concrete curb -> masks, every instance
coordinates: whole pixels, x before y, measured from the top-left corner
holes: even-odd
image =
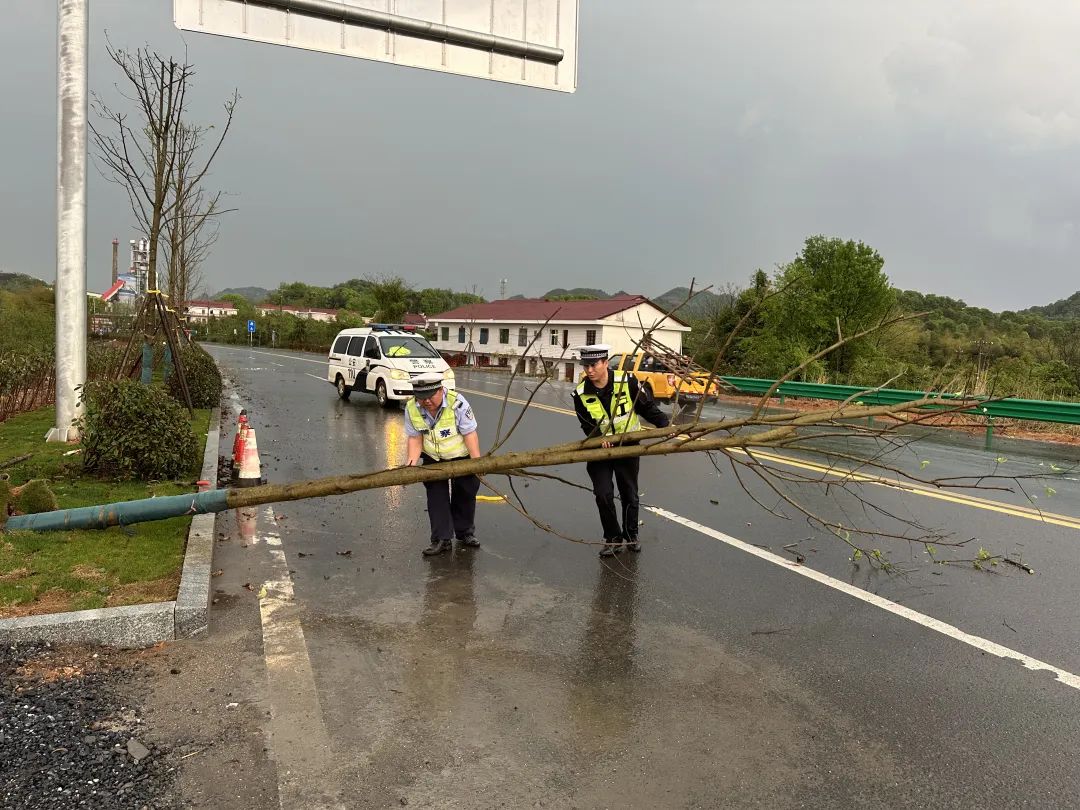
[[[0,643],[71,643],[135,648],[150,646],[158,642],[191,636],[203,631],[207,628],[214,537],[215,515],[195,515],[190,524],[184,562],[176,601],[32,616],[0,620]],[[200,479],[211,481],[216,487],[220,433],[220,408],[214,408],[211,414]]]
[[[210,587],[216,514],[202,514],[193,517],[190,525],[181,579],[175,604],[174,638],[186,638],[207,629],[210,600]],[[221,413],[220,408],[214,408],[211,415],[201,475],[201,479],[212,482],[212,489],[217,487]]]
[[[174,638],[174,602],[157,603],[32,616],[0,620],[0,640],[4,643],[52,643],[104,645],[129,648],[150,646],[158,642]]]

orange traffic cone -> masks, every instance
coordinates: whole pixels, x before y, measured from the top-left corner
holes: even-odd
[[[235,484],[240,487],[256,486],[262,483],[261,472],[261,466],[258,454],[256,432],[249,427],[245,432],[244,455]]]
[[[233,462],[234,478],[238,475],[238,471],[243,461],[245,436],[248,425],[246,410],[240,412],[237,423],[237,430],[233,447]]]

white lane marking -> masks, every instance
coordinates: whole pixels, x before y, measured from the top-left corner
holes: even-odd
[[[245,351],[252,354],[260,354],[268,356],[282,358],[290,360],[299,360],[305,362],[324,364],[328,362],[326,359],[319,360],[290,355],[286,355],[258,350],[245,350],[239,347],[235,347],[218,344],[212,344],[220,348],[238,351]]]
[[[1004,659],[1018,660],[1026,668],[1033,670],[1045,670],[1053,673],[1058,681],[1080,691],[1080,676],[1054,666],[983,638],[969,634],[954,626],[836,579],[806,566],[797,563],[661,508],[648,506],[646,510],[743,551],[855,598],[976,648]]]
[[[326,378],[311,374],[307,373],[304,375],[325,383],[329,381]]]
[[[328,778],[333,766],[332,750],[322,715],[313,671],[296,603],[287,561],[271,505],[263,510],[268,528],[264,538],[271,559],[272,579],[264,582],[259,598],[264,654],[270,698],[272,748],[277,765],[279,801],[282,810],[310,810],[345,807],[325,793],[326,786],[334,782]]]

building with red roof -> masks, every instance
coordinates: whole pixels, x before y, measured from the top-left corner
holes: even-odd
[[[125,280],[119,279],[106,291],[100,295],[101,300],[107,303],[111,303],[118,298],[118,295],[125,285]]]
[[[186,318],[192,322],[206,322],[212,317],[223,317],[234,316],[238,314],[237,306],[230,301],[207,300],[191,300],[186,302]]]
[[[288,314],[298,318],[326,322],[332,322],[337,320],[339,310],[334,309],[287,305],[263,304],[255,305],[259,314],[264,316],[274,314]]]
[[[641,295],[625,295],[606,299],[571,301],[552,301],[544,299],[510,299],[466,305],[429,317],[429,326],[437,332],[433,344],[444,356],[462,355],[467,364],[505,366],[517,363],[520,370],[536,374],[541,364],[557,368],[559,378],[576,379],[580,369],[576,348],[582,345],[601,343],[610,345],[612,355],[629,351],[640,341],[647,330],[660,342],[681,353],[683,336],[692,328],[675,316],[667,316],[662,308]]]

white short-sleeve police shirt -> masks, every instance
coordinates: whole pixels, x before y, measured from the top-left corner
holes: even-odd
[[[458,392],[454,408],[455,419],[458,432],[463,436],[475,432],[478,426],[472,409],[466,398]],[[433,427],[447,405],[446,390],[444,388],[444,398],[443,403],[437,412],[433,415],[421,406],[419,410],[421,415],[428,427]],[[421,436],[420,432],[414,427],[406,413],[405,418],[405,428],[408,436]]]

